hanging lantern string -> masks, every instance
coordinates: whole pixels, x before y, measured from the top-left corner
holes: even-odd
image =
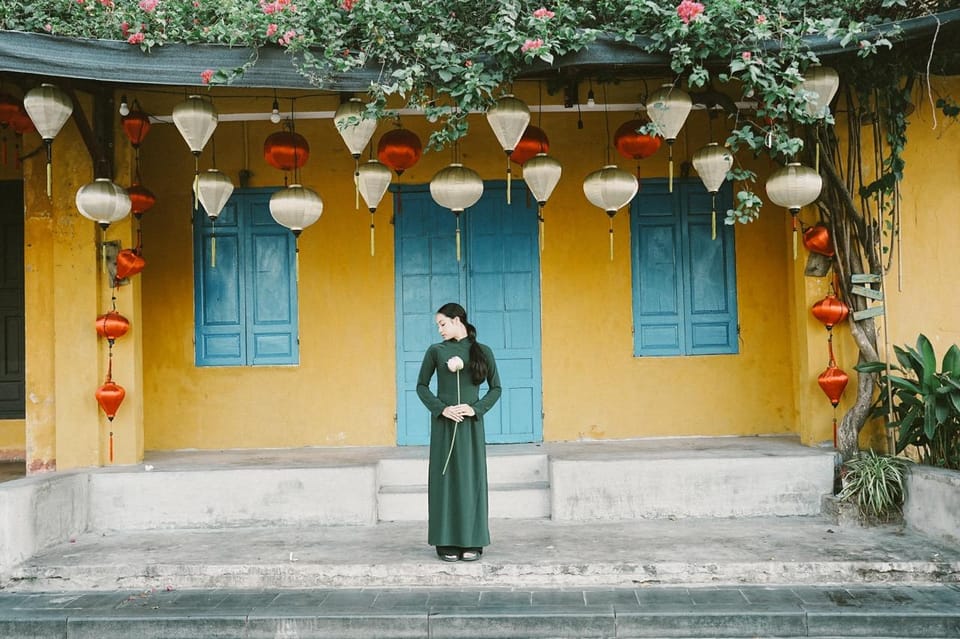
[[[827,330],[829,334],[828,339],[828,350],[829,356],[828,367],[835,367],[836,363],[833,348],[833,337],[832,328]]]
[[[609,124],[609,120],[608,103],[606,85],[602,85],[604,104],[604,114],[606,139],[605,152],[605,165],[609,165],[611,162],[611,140]],[[639,164],[638,166],[638,174],[639,172]]]

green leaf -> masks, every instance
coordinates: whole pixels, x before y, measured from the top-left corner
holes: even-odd
[[[933,347],[926,335],[920,334],[917,340],[917,350],[922,358],[922,376],[920,377],[921,385],[925,388],[929,389],[932,385],[936,371],[936,357]]]
[[[916,383],[911,380],[897,376],[891,375],[888,378],[892,386],[905,390],[918,395],[924,394]]]
[[[881,361],[874,361],[872,362],[865,362],[855,365],[853,368],[859,372],[869,374],[878,373],[886,370],[886,363]]]
[[[948,350],[944,356],[942,364],[942,372],[949,375],[955,379],[960,379],[960,348],[954,343]]]

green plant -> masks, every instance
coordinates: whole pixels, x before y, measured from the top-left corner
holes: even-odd
[[[844,464],[841,471],[842,485],[838,498],[857,505],[861,518],[865,521],[887,521],[901,512],[904,495],[905,474],[908,462],[905,458],[890,455],[878,454],[870,449],[859,453]]]
[[[857,371],[878,374],[879,396],[872,411],[872,415],[886,418],[889,426],[896,427],[898,432],[896,451],[900,453],[910,446],[916,447],[921,463],[960,470],[960,347],[952,345],[943,357],[941,369],[937,371],[937,358],[930,340],[922,333],[918,338],[915,346],[893,346],[899,365],[890,365],[889,372],[884,362],[873,362],[857,365]]]

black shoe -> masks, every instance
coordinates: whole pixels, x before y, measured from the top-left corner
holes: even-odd
[[[465,561],[475,561],[479,560],[482,553],[482,548],[465,548],[461,550],[459,556],[460,560]]]
[[[455,562],[461,559],[459,549],[454,547],[442,546],[438,546],[436,549],[438,557],[442,560],[448,562]]]

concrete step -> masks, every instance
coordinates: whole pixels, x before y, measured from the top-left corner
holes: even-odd
[[[0,637],[39,639],[158,639],[185,638],[262,639],[353,639],[462,638],[559,639],[588,637],[602,639],[653,637],[731,639],[735,637],[822,638],[852,637],[941,639],[960,637],[960,589],[946,585],[917,587],[895,586],[853,586],[678,588],[637,588],[566,590],[405,589],[334,589],[327,587],[291,590],[236,591],[232,590],[76,592],[69,595],[0,593]]]
[[[489,504],[489,516],[493,518],[516,519],[537,519],[550,517],[550,492],[548,482],[529,482],[524,483],[490,484],[488,488]],[[401,486],[381,486],[378,496],[379,522],[399,521],[426,521],[428,517],[427,507],[428,498],[426,485],[403,485]]]
[[[516,484],[546,482],[549,474],[548,457],[545,453],[533,454],[522,454],[505,452],[497,447],[491,447],[487,457],[488,483],[493,484]],[[428,460],[426,456],[426,450],[422,450],[420,455],[412,457],[384,458],[378,463],[378,483],[382,487],[427,485]],[[515,450],[507,447],[506,451]]]

